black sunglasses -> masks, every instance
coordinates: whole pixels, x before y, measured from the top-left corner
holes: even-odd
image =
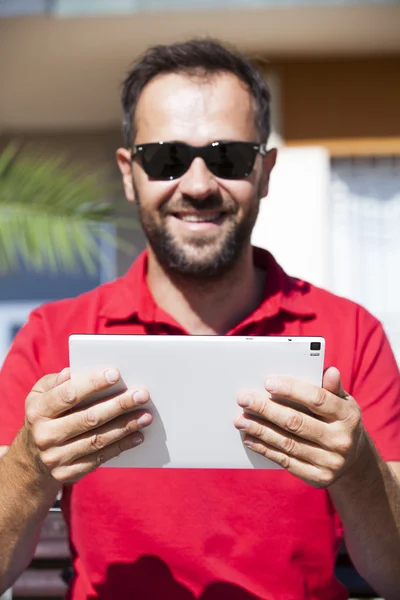
[[[196,147],[180,142],[161,142],[136,145],[132,147],[132,157],[138,156],[142,166],[147,175],[152,179],[159,180],[173,180],[182,176],[190,167],[193,160],[197,157],[201,157],[210,171],[217,177],[225,179],[240,179],[248,177],[253,169],[257,153],[264,155],[267,153],[265,145],[248,142],[231,141],[227,142],[221,141],[216,141],[205,146]]]

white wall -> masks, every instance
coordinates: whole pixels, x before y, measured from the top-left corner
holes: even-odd
[[[260,212],[252,238],[253,244],[269,250],[288,273],[323,287],[329,287],[329,266],[330,246],[328,237],[329,229],[328,220],[330,173],[329,155],[323,148],[315,147],[299,148],[280,148],[277,163],[271,176],[270,190],[267,198],[262,200]]]

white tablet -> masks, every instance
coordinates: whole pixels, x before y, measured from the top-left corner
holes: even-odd
[[[143,430],[144,442],[139,446],[106,463],[104,467],[235,468],[279,468],[275,464],[246,448],[242,442],[242,434],[233,425],[234,418],[243,411],[237,404],[237,397],[240,392],[253,389],[265,393],[264,382],[269,376],[290,376],[320,386],[322,382],[325,342],[321,337],[166,336],[136,335],[71,335],[69,342],[71,374],[75,375],[106,367],[118,367],[122,378],[113,391],[143,387],[149,390],[152,401],[146,406],[153,415],[153,423]]]

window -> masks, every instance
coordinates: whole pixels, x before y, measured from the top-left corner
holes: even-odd
[[[332,193],[330,217],[332,249],[331,260],[332,281],[330,287],[336,293],[347,297],[360,303],[382,321],[398,360],[400,363],[400,165],[400,157],[391,157],[336,159],[332,160],[331,189]]]

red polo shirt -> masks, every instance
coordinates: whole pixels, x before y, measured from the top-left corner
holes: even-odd
[[[344,589],[334,578],[335,557],[342,533],[341,525],[326,490],[316,490],[285,471],[229,470],[114,469],[100,468],[64,491],[63,506],[70,533],[76,576],[68,595],[69,599],[202,600],[341,600],[347,597]],[[341,372],[344,386],[362,406],[364,423],[385,460],[400,460],[400,406],[398,369],[380,323],[358,305],[286,275],[268,252],[255,250],[255,262],[267,273],[264,299],[259,307],[227,334],[232,335],[317,335],[326,337],[326,365],[336,365]],[[68,338],[71,333],[186,334],[178,323],[156,305],[146,284],[146,257],[143,253],[125,276],[74,299],[50,303],[34,311],[14,342],[0,374],[0,445],[10,443],[23,422],[24,400],[34,383],[44,374],[59,371],[68,364]]]

